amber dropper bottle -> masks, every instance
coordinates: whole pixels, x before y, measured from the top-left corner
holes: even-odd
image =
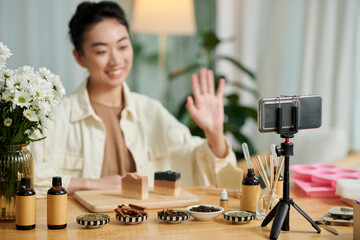
[[[17,190],[15,204],[16,208],[16,212],[15,219],[16,229],[21,230],[30,230],[35,228],[36,224],[36,194],[34,190],[30,186],[30,177],[21,178],[21,187]]]
[[[276,187],[276,194],[280,196],[281,197],[283,196],[283,192],[284,178],[281,173],[280,171],[279,177],[277,183],[275,187]],[[276,178],[275,174],[277,170],[278,166],[277,166],[275,167],[274,168],[274,178]],[[277,180],[275,179],[274,179],[275,181]]]
[[[255,172],[253,168],[248,168],[248,172],[245,178],[244,179],[243,178],[241,191],[242,195],[240,199],[240,209],[243,210],[249,211],[256,212],[257,205],[260,197],[260,184],[259,180],[255,174]]]
[[[57,176],[52,178],[52,185],[53,187],[48,190],[47,195],[47,221],[48,229],[63,229],[67,227],[67,192],[62,186],[62,181],[61,177]]]

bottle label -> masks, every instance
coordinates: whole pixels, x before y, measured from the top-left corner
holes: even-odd
[[[257,205],[260,197],[260,185],[242,185],[242,188],[240,202],[240,209],[243,210],[249,211],[256,212]]]
[[[279,181],[279,179],[276,185],[276,194],[280,196],[281,198],[283,195],[283,185],[284,181]]]
[[[61,225],[67,224],[67,194],[61,195],[52,195],[48,194],[47,197],[47,224],[52,226]]]
[[[35,225],[36,223],[36,195],[32,195],[30,196],[16,196],[16,204],[15,202],[16,210],[15,209],[16,213],[15,221],[16,225],[23,226],[28,226]]]

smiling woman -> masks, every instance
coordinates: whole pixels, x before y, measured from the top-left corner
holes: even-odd
[[[103,1],[98,3],[84,2],[79,5],[69,24],[70,29],[69,33],[74,46],[73,54],[78,64],[88,71],[89,76],[73,94],[65,98],[56,112],[55,122],[50,123],[46,131],[47,139],[41,143],[32,144],[32,151],[35,156],[35,186],[39,194],[49,187],[51,176],[60,175],[66,188],[70,194],[77,190],[88,189],[120,188],[120,178],[126,173],[135,171],[142,176],[148,176],[151,186],[153,182],[154,171],[170,170],[181,172],[183,185],[203,184],[215,184],[216,172],[229,162],[235,165],[235,157],[223,133],[224,112],[223,107],[223,90],[225,82],[222,78],[215,92],[213,71],[201,68],[198,74],[191,75],[191,84],[194,97],[188,97],[187,108],[194,121],[202,128],[207,139],[192,137],[188,129],[174,118],[159,102],[142,95],[131,92],[126,83],[133,64],[133,49],[129,33],[129,27],[122,9],[116,3]]]
[[[88,86],[87,86],[91,100],[104,105],[120,107],[122,100],[119,96],[122,86],[129,74],[132,67],[133,57],[133,51],[128,31],[126,27],[113,18],[106,18],[95,25],[84,34],[83,48],[79,50],[74,49],[73,53],[78,63],[84,68],[88,69],[90,77]]]

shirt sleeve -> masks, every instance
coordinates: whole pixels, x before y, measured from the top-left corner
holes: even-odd
[[[45,152],[45,140],[37,142],[33,142],[29,145],[29,149],[32,154],[34,163],[33,176],[33,182],[37,197],[46,197],[47,191],[52,185],[52,177],[57,176],[61,176],[62,180],[62,185],[66,190],[70,182],[71,176],[65,173],[59,168],[57,164],[53,162],[45,161],[44,150]]]
[[[236,159],[235,155],[232,150],[228,140],[225,137],[226,151],[226,157],[220,158],[216,157],[210,148],[207,139],[201,144],[194,149],[193,159],[194,171],[193,176],[194,174],[194,185],[216,185],[216,175],[218,171],[227,165],[228,162],[236,166]]]

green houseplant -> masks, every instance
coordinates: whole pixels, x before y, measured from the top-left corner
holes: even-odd
[[[241,62],[229,56],[221,55],[215,55],[215,50],[221,43],[225,43],[227,41],[219,39],[213,31],[205,31],[200,34],[200,51],[198,55],[199,57],[196,61],[184,67],[170,71],[169,78],[172,82],[178,77],[182,75],[194,72],[200,67],[204,66],[210,69],[214,69],[216,85],[221,77],[226,79],[226,84],[231,85],[234,91],[229,94],[225,95],[224,108],[225,115],[224,128],[225,134],[229,136],[236,142],[233,147],[237,160],[244,157],[241,147],[241,143],[247,143],[251,154],[255,154],[255,148],[249,137],[244,134],[242,129],[247,120],[257,121],[257,112],[255,108],[242,105],[240,96],[237,90],[241,89],[248,92],[257,98],[258,98],[258,94],[256,90],[240,83],[226,78],[225,76],[218,73],[215,68],[215,63],[218,61],[225,61],[239,69],[249,76],[249,78],[255,81],[256,77],[254,73],[243,65]],[[183,123],[188,126],[193,135],[204,137],[204,133],[195,123],[191,118],[185,107],[186,99],[185,99],[180,106],[176,117]],[[205,58],[205,64],[201,60]]]

